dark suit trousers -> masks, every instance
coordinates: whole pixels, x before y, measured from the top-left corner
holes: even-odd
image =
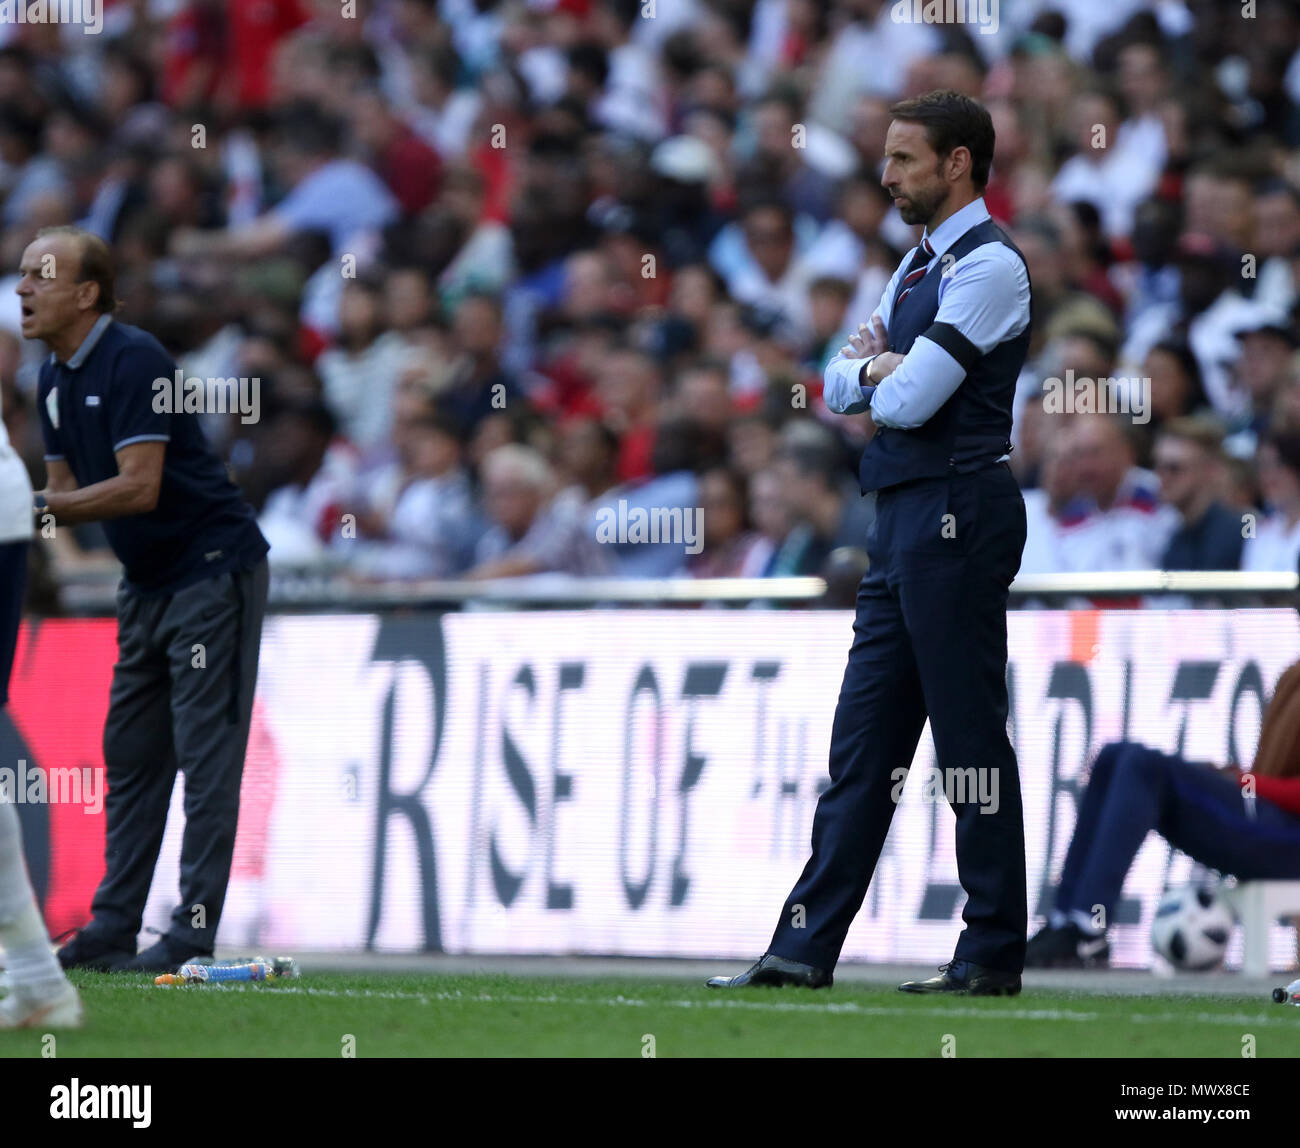
[[[166,595],[143,597],[121,586],[118,593],[118,650],[103,741],[108,789],[106,804],[106,872],[92,900],[93,921],[87,928],[133,952],[162,842],[177,770],[184,772],[184,827],[180,860],[180,904],[174,910],[168,936],[173,945],[196,954],[211,954],[228,886],[238,820],[240,790],[255,693],[261,634],[269,583],[269,566],[264,558],[254,568],[215,575]]]
[[[957,868],[967,899],[955,956],[999,971],[1020,972],[1026,944],[1027,908],[1022,805],[1016,759],[1006,729],[1008,711],[1006,613],[1008,587],[1019,567],[1026,531],[1024,502],[1008,465],[996,464],[974,473],[922,480],[878,492],[876,521],[867,545],[872,564],[858,591],[854,636],[834,718],[829,759],[830,784],[817,803],[812,832],[812,855],[786,903],[768,951],[829,970],[836,964],[851,922],[862,905],[895,811],[891,794],[912,763],[928,715],[948,797],[963,795],[947,788],[952,771],[995,770],[998,801],[979,804],[977,789],[955,803]]]

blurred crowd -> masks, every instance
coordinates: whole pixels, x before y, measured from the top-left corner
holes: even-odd
[[[1300,2],[1259,0],[1252,12],[1210,0],[1047,0],[989,5],[997,27],[913,22],[884,0],[120,0],[106,6],[102,34],[40,23],[0,26],[0,292],[0,378],[9,433],[44,483],[32,396],[44,347],[22,343],[14,286],[20,254],[39,226],[78,222],[114,245],[121,319],[156,334],[189,378],[255,380],[256,411],[203,414],[212,441],[257,509],[277,566],[336,570],[361,580],[524,576],[709,577],[819,574],[860,563],[873,512],[853,477],[867,423],[830,413],[820,399],[822,367],[870,312],[919,230],[903,223],[878,181],[892,102],[939,87],[983,99],[998,133],[987,207],[1025,255],[1033,286],[1033,345],[1017,391],[1013,460],[1031,520],[1022,573],[1165,569],[1295,571],[1300,554]],[[598,527],[696,507],[704,518],[697,542]],[[107,561],[101,533],[85,527],[50,541],[48,560],[69,571]]]

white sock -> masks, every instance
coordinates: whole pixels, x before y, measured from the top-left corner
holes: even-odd
[[[12,986],[40,994],[55,988],[65,980],[64,973],[51,947],[49,937],[37,906],[21,850],[21,838],[16,809],[8,802],[0,801],[0,949],[4,950],[6,971]]]
[[[0,944],[4,949],[5,968],[12,988],[42,996],[47,995],[62,985],[66,978],[55,954],[52,950],[40,914],[32,907],[23,912],[18,921],[0,927]],[[35,930],[36,940],[17,941],[15,934],[29,934]]]

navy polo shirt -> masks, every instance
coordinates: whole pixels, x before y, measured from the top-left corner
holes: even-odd
[[[66,461],[81,488],[118,476],[115,452],[132,443],[158,441],[167,443],[158,502],[148,513],[108,519],[101,522],[110,546],[124,567],[128,588],[145,595],[168,594],[199,580],[257,564],[269,550],[252,509],[228,477],[224,465],[210,447],[194,413],[170,412],[154,380],[167,379],[169,397],[177,366],[153,335],[102,315],[66,364],[51,354],[39,371],[38,403],[47,459]]]

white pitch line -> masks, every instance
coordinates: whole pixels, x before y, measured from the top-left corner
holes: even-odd
[[[266,986],[223,984],[167,987],[184,991],[220,992],[245,991],[318,996],[337,998],[408,1000],[426,1004],[450,1002],[519,1005],[542,1004],[566,1004],[599,1007],[667,1008],[802,1013],[872,1017],[912,1017],[936,1015],[956,1018],[1091,1022],[1113,1018],[1099,1013],[1051,1009],[987,1009],[964,1007],[927,1010],[897,1006],[866,1006],[851,1002],[806,1003],[726,999],[653,1001],[619,996],[612,998],[580,998],[451,992],[419,993],[385,990],[328,989],[294,985]],[[1204,1013],[1177,1015],[1130,1013],[1125,1019],[1135,1023],[1172,1023],[1186,1021],[1208,1024],[1263,1026],[1291,1024],[1285,1017],[1230,1015]],[[164,986],[108,983],[97,987],[146,991]]]

